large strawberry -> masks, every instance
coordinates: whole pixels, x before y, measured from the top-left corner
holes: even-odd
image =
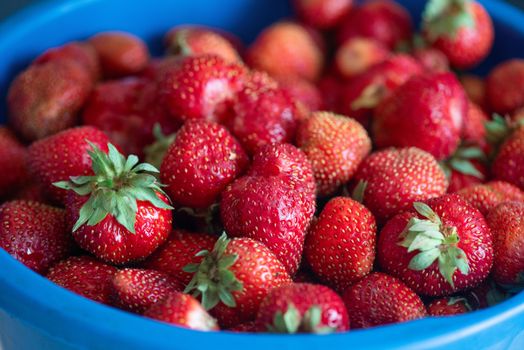
[[[524,106],[524,59],[512,59],[501,63],[492,69],[486,80],[486,97],[490,108],[494,111],[503,114],[512,112]]]
[[[172,216],[167,198],[163,193],[155,176],[149,174],[159,171],[148,163],[138,164],[138,158],[132,154],[127,159],[111,144],[107,144],[109,151],[107,155],[91,142],[88,153],[91,158],[94,176],[72,176],[69,181],[57,182],[53,185],[70,191],[66,205],[69,220],[72,226],[73,236],[80,246],[103,260],[116,264],[122,264],[147,257],[161,244],[166,240],[171,228]]]
[[[448,184],[444,172],[432,155],[417,148],[390,148],[372,153],[363,161],[353,179],[353,183],[359,186],[363,195],[362,203],[367,206],[376,217],[379,223],[402,211],[409,209],[415,201],[425,200],[443,195],[446,191]]]
[[[291,279],[284,266],[266,246],[254,240],[246,238],[236,238],[229,240],[224,233],[219,239],[212,250],[203,250],[196,255],[203,258],[201,262],[187,265],[184,270],[195,274],[184,292],[193,292],[193,295],[201,297],[203,307],[207,310],[211,309],[212,314],[218,319],[221,326],[228,327],[241,323],[253,320],[261,302],[271,289],[291,282]]]
[[[380,233],[378,245],[378,259],[381,267],[388,273],[399,278],[419,294],[433,296],[443,296],[474,287],[484,280],[489,273],[493,262],[493,246],[490,230],[483,215],[475,208],[471,206],[457,195],[447,195],[425,202],[414,202],[414,211],[401,213],[389,220]]]
[[[3,203],[0,207],[0,247],[31,269],[39,273],[45,273],[51,265],[69,256],[73,247],[73,242],[67,229],[65,211],[43,204],[31,201],[12,201]]]
[[[306,240],[305,253],[309,265],[316,275],[339,291],[343,291],[372,271],[375,254],[376,226],[375,219],[369,210],[358,202],[349,198],[335,197],[328,202],[320,214],[319,218],[308,235]]]
[[[10,129],[6,127],[0,127],[0,169],[2,169],[2,175],[0,178],[0,197],[3,197],[14,192],[22,186],[28,177],[28,170],[26,165],[27,159],[27,150],[17,139]]]
[[[393,323],[403,322],[425,317],[426,315],[426,309],[420,297],[412,290],[398,279],[383,273],[376,272],[367,276],[362,280],[348,289],[343,298],[350,316],[352,328],[366,328]]]
[[[508,137],[500,147],[498,152],[492,164],[492,172],[495,179],[508,182],[518,187],[522,190],[524,190],[524,126],[521,126]]]
[[[431,42],[433,46],[445,53],[453,67],[461,69],[465,69],[473,67],[483,60],[489,53],[492,47],[494,38],[494,33],[493,24],[489,15],[482,5],[478,2],[473,0],[430,0],[427,5],[424,14],[423,28],[426,38]]]
[[[349,319],[343,300],[333,291],[325,286],[306,283],[292,283],[272,289],[260,305],[256,320],[256,328],[274,333],[294,334],[299,333],[312,333],[321,334],[337,332],[343,332],[349,330]]]
[[[412,78],[378,106],[373,121],[373,130],[375,145],[380,148],[391,146],[398,147],[417,147],[430,153],[439,160],[443,159],[451,155],[456,149],[459,143],[464,118],[467,112],[467,100],[464,92],[458,81],[452,73],[427,73]]]
[[[354,0],[294,0],[293,2],[294,8],[300,20],[309,25],[319,29],[329,29],[334,27],[340,23],[353,7]]]
[[[312,165],[314,174],[317,184],[317,193],[322,197],[333,193],[342,185],[351,179],[361,162],[371,150],[371,142],[365,129],[353,119],[327,112],[316,112],[300,125],[297,136],[297,144],[305,153]]]
[[[517,187],[509,183],[502,181],[492,181],[487,183],[472,186],[461,189],[456,193],[459,195],[465,200],[475,207],[485,215],[486,215],[499,204],[509,201],[519,201],[524,202],[524,192]]]

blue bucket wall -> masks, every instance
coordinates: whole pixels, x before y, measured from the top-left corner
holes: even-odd
[[[159,323],[91,302],[58,287],[24,267],[0,249],[0,343],[5,350],[46,349],[172,349],[177,350],[210,347],[244,349],[325,349],[329,348],[404,349],[524,349],[524,293],[496,307],[453,318],[427,319],[402,324],[327,336],[299,336],[253,335],[222,333],[199,333]],[[33,6],[0,25],[0,50],[2,57],[0,68],[0,119],[5,120],[5,94],[11,78],[34,57],[45,49],[75,39],[82,39],[98,31],[119,29],[135,33],[146,40],[154,54],[161,54],[161,36],[172,25],[186,23],[196,23],[214,26],[233,31],[248,43],[266,24],[291,14],[288,2],[280,0],[154,0],[70,0],[49,2]],[[496,62],[512,57],[524,57],[524,14],[495,0],[482,1],[495,19],[497,40],[492,55],[476,71],[483,73]],[[424,1],[420,0],[399,1],[407,6],[418,24]]]

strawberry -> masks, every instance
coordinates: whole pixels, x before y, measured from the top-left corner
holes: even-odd
[[[104,304],[110,304],[112,299],[112,290],[111,283],[114,276],[118,270],[114,267],[101,262],[91,257],[85,256],[71,257],[56,264],[49,271],[46,277],[54,283],[79,295]]]
[[[65,211],[38,202],[18,200],[3,203],[0,207],[0,247],[16,259],[33,270],[41,274],[46,273],[50,266],[70,255],[74,246],[66,226]]]
[[[445,297],[443,298],[437,299],[428,304],[427,308],[429,316],[449,316],[463,314],[472,311],[472,308],[466,298],[460,297]]]
[[[498,205],[507,201],[519,201],[524,202],[524,192],[515,186],[509,183],[501,181],[492,181],[487,183],[472,186],[461,189],[457,193],[460,197],[479,210],[482,214],[486,215],[494,208]]]
[[[473,75],[468,74],[460,76],[460,81],[470,101],[480,107],[484,110],[488,110],[486,100],[486,84],[483,78]]]
[[[446,191],[448,184],[445,174],[433,156],[428,153],[416,148],[391,148],[375,152],[364,159],[353,179],[353,183],[358,185],[363,192],[363,198],[362,203],[371,210],[379,222],[383,222],[398,213],[409,209],[415,201],[425,200],[443,195]]]
[[[182,122],[192,119],[203,119],[213,121],[220,121],[226,118],[228,110],[236,93],[242,88],[245,72],[245,68],[237,64],[230,64],[217,56],[205,55],[196,57],[187,56],[180,62],[166,68],[159,82],[159,98],[173,118]]]
[[[349,288],[343,296],[344,301],[351,319],[351,328],[367,328],[382,325],[407,321],[422,318],[426,316],[426,309],[420,297],[412,290],[398,279],[383,273],[375,272],[367,276],[362,280]]]
[[[381,148],[393,146],[398,147],[417,147],[430,153],[439,160],[449,157],[456,149],[460,139],[460,135],[467,110],[467,100],[464,92],[458,81],[452,73],[427,73],[412,78],[379,105],[375,112],[373,127],[374,140],[377,147]]]
[[[320,29],[330,29],[336,27],[352,9],[354,1],[352,0],[294,0],[293,3],[295,11],[302,22],[310,26]]]
[[[145,68],[149,60],[149,53],[146,45],[141,39],[129,33],[123,32],[102,32],[90,37],[89,42],[98,54],[104,77],[111,78],[120,77],[138,73]]]
[[[183,290],[183,285],[168,275],[159,271],[131,268],[127,268],[119,271],[113,276],[112,282],[115,304],[124,309],[137,313],[142,313],[154,304],[167,297],[170,293]]]
[[[166,240],[171,228],[172,216],[171,211],[172,207],[168,205],[168,198],[164,195],[156,178],[148,173],[159,172],[156,168],[146,163],[138,164],[138,158],[132,154],[126,159],[112,144],[108,144],[108,155],[94,144],[89,143],[91,150],[87,151],[92,163],[93,176],[71,176],[69,181],[54,182],[56,187],[71,191],[67,198],[66,204],[68,219],[72,227],[73,237],[81,247],[103,260],[115,264],[122,264],[147,257],[161,244]]]
[[[298,77],[310,80],[316,80],[320,75],[323,65],[324,59],[322,50],[316,42],[314,38],[306,28],[296,23],[285,21],[281,21],[273,24],[260,33],[253,44],[248,49],[246,53],[246,61],[252,68],[264,71],[275,77]]]
[[[335,292],[325,286],[306,283],[292,283],[272,289],[261,303],[256,320],[257,329],[267,329],[268,332],[289,334],[302,333],[310,333],[323,334],[337,332],[343,332],[349,330],[349,320],[347,311],[343,301]]]
[[[413,205],[415,210],[401,213],[389,220],[379,234],[378,249],[378,261],[385,271],[399,278],[417,293],[430,296],[443,296],[474,287],[484,280],[489,273],[493,262],[493,246],[490,230],[482,213],[455,194],[429,200],[425,203],[416,201]]]
[[[491,110],[503,114],[510,113],[520,108],[524,107],[524,59],[512,59],[501,63],[493,68],[486,79],[486,98]]]
[[[484,183],[488,176],[489,169],[487,168],[485,164],[478,160],[472,159],[474,160],[467,160],[463,164],[463,160],[459,160],[459,166],[466,166],[460,170],[453,168],[449,168],[449,177],[448,175],[449,185],[447,191],[449,193],[455,193],[460,191],[460,190]]]
[[[494,243],[494,261],[492,275],[494,279],[497,283],[505,285],[524,284],[524,202],[506,202],[498,206],[490,211],[487,217],[488,223],[492,231]]]
[[[424,67],[426,71],[433,72],[447,72],[450,70],[449,63],[448,59],[445,54],[440,51],[440,50],[429,47],[430,48],[426,48],[416,49],[413,54],[414,58]]]
[[[338,47],[335,56],[335,65],[338,73],[344,78],[349,79],[361,73],[366,71],[373,66],[384,61],[389,55],[389,50],[376,40],[360,37],[356,37],[348,40]]]
[[[284,266],[266,246],[256,241],[246,238],[235,238],[231,240],[224,234],[219,238],[212,251],[204,250],[196,254],[203,259],[201,263],[187,265],[183,271],[194,273],[193,278],[186,288],[184,292],[193,292],[194,297],[201,296],[202,304],[206,310],[211,310],[212,314],[219,320],[220,325],[227,328],[237,324],[253,320],[260,304],[270,290],[274,288],[291,282],[291,279]]]
[[[412,23],[409,13],[399,4],[390,0],[372,0],[366,2],[359,7],[355,7],[343,21],[338,29],[337,38],[338,43],[342,43],[351,38],[360,37],[370,38],[380,42],[390,49],[394,49],[403,41],[409,40],[412,35]]]
[[[28,150],[28,165],[31,172],[44,191],[53,201],[64,203],[67,192],[54,186],[53,183],[59,181],[68,179],[71,176],[84,176],[92,174],[91,165],[91,160],[88,154],[88,150],[92,147],[85,141],[87,140],[104,150],[107,150],[108,137],[103,132],[96,128],[88,126],[84,126],[63,131],[57,134],[36,142],[31,145]]]
[[[224,188],[243,172],[248,163],[248,158],[237,140],[230,134],[226,128],[218,124],[201,120],[190,120],[178,132],[174,141],[168,149],[161,166],[161,180],[167,186],[166,190],[173,202],[180,206],[205,209],[214,203]]]
[[[486,114],[478,105],[471,101],[469,101],[468,106],[468,110],[465,116],[462,133],[462,139],[464,143],[476,145],[485,151],[487,149],[486,136],[487,138],[485,124],[488,120],[488,116]]]
[[[0,179],[0,197],[3,197],[18,190],[28,179],[28,170],[26,165],[27,157],[27,150],[16,137],[10,129],[6,127],[0,127],[0,167],[3,173]]]
[[[492,164],[492,172],[495,179],[508,182],[518,187],[522,190],[524,190],[524,126],[521,126],[508,137],[501,146]]]
[[[321,109],[324,105],[322,94],[319,88],[309,81],[301,78],[291,77],[277,79],[281,89],[286,91],[289,96],[306,107],[310,111],[316,111]]]
[[[144,313],[144,316],[157,320],[178,326],[191,329],[203,331],[211,331],[219,329],[214,318],[210,316],[202,306],[196,299],[189,295],[177,292],[173,292],[164,299],[154,304]]]
[[[228,186],[222,194],[220,209],[221,218],[227,233],[234,237],[247,237],[264,243],[282,262],[290,274],[294,274],[298,268],[301,258],[306,231],[308,227],[315,210],[315,202],[310,193],[296,186],[285,178],[274,176],[269,177],[247,176],[238,179]]]
[[[324,109],[328,111],[333,111],[337,110],[340,103],[341,94],[340,92],[344,82],[335,74],[331,73],[322,77],[317,83],[317,87],[321,93],[323,104]]]
[[[371,142],[365,129],[355,120],[329,112],[316,112],[299,126],[296,143],[305,153],[312,165],[317,185],[317,195],[326,196],[332,194],[342,185],[351,179],[361,162],[371,150]]]
[[[164,41],[167,53],[173,55],[191,56],[206,55],[206,54],[220,56],[226,63],[240,63],[241,59],[236,49],[230,41],[212,29],[203,27],[182,25],[172,28],[165,36]]]
[[[28,141],[32,141],[49,136],[75,125],[77,121],[77,114],[88,97],[93,85],[92,78],[84,66],[72,60],[51,60],[44,63],[31,65],[19,74],[10,85],[7,98],[9,113],[9,122],[15,131]]]
[[[364,277],[372,270],[375,256],[375,244],[377,229],[375,219],[369,210],[358,202],[349,198],[335,197],[328,202],[322,211],[318,220],[307,237],[305,248],[305,256],[311,268],[318,277],[339,291],[345,291],[348,287]]]
[[[493,45],[494,37],[494,32],[492,20],[486,10],[479,2],[471,0],[447,0],[443,1],[439,0],[431,0],[427,3],[423,18],[423,30],[427,40],[436,48],[442,51],[448,58],[452,66],[459,69],[466,69],[474,67],[484,59],[489,53]]]
[[[161,271],[171,276],[176,280],[180,281],[184,286],[190,282],[192,275],[182,270],[186,265],[200,263],[203,259],[195,255],[199,252],[205,250],[211,251],[218,237],[201,233],[196,233],[180,230],[174,230],[171,234],[167,242],[152,254],[144,264],[146,268]]]
[[[248,77],[244,87],[237,95],[234,106],[234,115],[229,125],[231,131],[239,140],[245,149],[249,154],[253,154],[258,147],[268,143],[291,142],[294,137],[300,115],[300,111],[295,101],[287,91],[279,87],[277,82],[264,73],[259,72],[255,72]]]

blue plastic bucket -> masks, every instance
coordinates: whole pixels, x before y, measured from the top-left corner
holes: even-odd
[[[41,349],[164,349],[179,350],[203,348],[262,349],[500,349],[524,349],[524,293],[492,308],[450,318],[429,318],[407,323],[327,336],[289,336],[236,334],[224,332],[202,333],[170,326],[95,303],[60,288],[23,266],[0,249],[0,349],[10,350]],[[251,40],[261,28],[273,21],[291,13],[288,2],[282,0],[69,0],[48,2],[32,7],[4,22],[0,27],[0,117],[5,118],[5,96],[8,85],[13,76],[34,57],[46,48],[62,44],[70,40],[84,38],[99,31],[119,29],[135,33],[147,41],[153,53],[160,54],[162,34],[172,25],[186,23],[197,23],[220,27],[234,32],[247,41]],[[491,57],[478,69],[481,73],[497,62],[512,57],[524,57],[524,14],[514,8],[494,0],[481,0],[493,17],[496,25],[496,42]],[[424,0],[405,0],[401,1],[413,14],[415,21],[419,20]]]

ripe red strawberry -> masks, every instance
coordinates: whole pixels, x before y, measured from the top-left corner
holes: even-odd
[[[245,149],[249,154],[253,154],[257,148],[265,144],[290,142],[293,140],[299,119],[301,119],[300,112],[295,101],[287,91],[279,87],[277,82],[264,73],[258,72],[254,72],[249,77],[244,87],[237,95],[234,107],[234,115],[229,125],[229,129],[239,140]]]
[[[161,179],[166,186],[166,191],[176,205],[194,208],[206,208],[213,204],[226,186],[242,173],[248,163],[248,158],[237,140],[230,134],[226,128],[218,124],[201,120],[193,120],[186,123],[178,132],[175,140],[168,149],[161,166]]]
[[[524,59],[513,59],[501,63],[492,69],[486,80],[486,96],[490,109],[496,112],[503,114],[510,113],[524,106]]]
[[[495,179],[508,182],[518,187],[522,190],[524,190],[524,126],[522,126],[514,131],[504,142],[501,146],[492,164],[492,172]]]
[[[249,47],[246,53],[246,61],[252,68],[264,71],[275,77],[300,77],[309,80],[316,80],[320,75],[323,65],[324,59],[322,50],[316,42],[314,38],[305,27],[293,22],[284,21],[275,23],[270,26],[260,33],[253,44]]]
[[[114,267],[101,262],[93,258],[86,256],[80,256],[78,257],[71,257],[58,263],[52,267],[46,277],[51,281],[62,287],[67,289],[75,293],[95,301],[105,304],[110,304],[112,299],[112,291],[111,282],[113,277],[118,270]]]
[[[212,251],[204,250],[197,255],[204,258],[201,263],[187,265],[183,271],[194,273],[193,278],[186,288],[184,292],[193,292],[193,296],[201,296],[203,307],[211,312],[218,320],[220,325],[227,328],[237,324],[253,320],[260,304],[270,290],[292,281],[284,266],[266,246],[254,240],[246,238],[237,238],[230,240],[223,234],[216,243]]]
[[[332,286],[338,291],[343,291],[372,271],[375,257],[375,244],[377,229],[375,219],[370,211],[360,203],[349,198],[335,197],[328,202],[322,211],[317,221],[307,237],[305,248],[305,256],[313,272],[322,280]]]
[[[195,298],[186,294],[175,292],[172,293],[166,298],[156,303],[147,310],[144,314],[144,316],[181,327],[203,331],[211,331],[219,329],[215,321]]]
[[[412,25],[409,13],[398,3],[390,0],[373,0],[367,2],[351,11],[349,15],[344,19],[337,33],[337,42],[342,43],[351,38],[358,37],[364,37],[374,39],[380,42],[390,49],[394,49],[404,41],[409,40],[412,35]]]
[[[0,197],[3,197],[18,190],[28,179],[27,158],[27,150],[20,142],[9,128],[5,127],[0,127],[0,169],[2,169],[2,175],[0,178]]]
[[[375,272],[367,276],[362,280],[348,289],[343,298],[350,316],[352,328],[367,328],[382,325],[407,321],[422,318],[426,316],[426,309],[420,297],[412,290],[398,279],[383,273]]]
[[[108,137],[101,131],[96,128],[88,126],[84,126],[66,130],[57,134],[36,142],[31,145],[28,150],[28,166],[33,176],[42,187],[44,191],[53,201],[63,203],[65,199],[67,192],[53,185],[54,182],[66,180],[71,176],[84,176],[92,174],[91,161],[87,151],[92,147],[85,141],[87,140],[103,150],[107,150]]]
[[[310,111],[314,111],[321,110],[324,105],[322,94],[319,88],[309,81],[301,78],[291,77],[286,78],[281,78],[277,80],[281,89],[286,91],[288,95],[304,106]]]
[[[506,202],[491,210],[487,218],[488,223],[492,231],[494,243],[494,251],[495,255],[492,274],[494,280],[498,283],[505,285],[524,284],[524,202]]]
[[[485,124],[488,120],[488,116],[486,114],[478,105],[471,101],[469,101],[468,106],[468,110],[465,116],[463,128],[462,133],[462,139],[464,143],[476,145],[483,150],[487,149],[486,135],[486,131]]]
[[[89,39],[89,43],[94,47],[99,57],[104,77],[111,78],[120,77],[138,73],[145,68],[149,60],[149,53],[146,45],[141,39],[129,33],[123,32],[103,32],[95,35]]]
[[[471,0],[456,1],[448,0],[444,1],[434,0],[430,0],[427,5],[424,14],[423,28],[425,36],[432,45],[442,51],[448,58],[452,66],[459,69],[467,69],[473,67],[483,60],[489,53],[492,47],[494,38],[494,32],[492,20],[487,12],[479,2]]]
[[[294,8],[300,20],[309,25],[319,29],[330,29],[336,27],[352,9],[354,1],[352,0],[294,0],[293,2]]]
[[[74,246],[66,225],[65,211],[41,203],[30,201],[16,200],[3,203],[0,207],[0,247],[16,259],[33,270],[41,274],[46,273],[51,265],[69,256]]]
[[[258,329],[274,333],[294,334],[299,333],[310,333],[323,334],[337,332],[343,332],[349,330],[349,317],[343,301],[335,292],[325,286],[306,283],[292,283],[272,289],[260,305],[255,324]]]
[[[145,267],[163,272],[170,275],[175,279],[186,285],[190,282],[192,275],[183,271],[184,267],[189,264],[201,263],[202,258],[195,255],[199,252],[205,250],[211,251],[218,237],[202,233],[196,233],[180,230],[174,230],[171,234],[167,242],[152,254],[145,263]]]
[[[166,274],[158,271],[132,268],[127,268],[117,272],[112,279],[112,285],[114,297],[116,305],[124,309],[132,311],[136,313],[142,313],[156,303],[165,298],[173,292],[180,291],[185,287],[178,281]]]
[[[312,165],[317,185],[317,192],[319,196],[326,196],[333,193],[342,185],[351,179],[361,162],[371,150],[371,142],[365,129],[356,121],[347,117],[328,112],[316,112],[300,125],[297,135],[297,144],[307,156]]]
[[[234,237],[247,237],[264,243],[283,263],[290,274],[294,274],[298,268],[301,258],[306,231],[315,211],[315,202],[310,193],[299,189],[287,180],[276,176],[269,177],[247,176],[238,179],[228,186],[222,194],[220,209],[221,218],[227,233]]]
[[[230,41],[212,29],[198,26],[193,26],[183,25],[172,28],[165,36],[164,41],[167,53],[173,55],[192,56],[205,55],[207,54],[219,56],[226,62],[231,63],[242,62],[236,49]]]
[[[384,61],[390,53],[388,49],[382,45],[382,43],[372,39],[359,37],[355,37],[348,40],[338,47],[335,56],[335,65],[338,73],[344,78],[348,78],[349,79],[361,73],[366,71],[373,66]]]
[[[159,82],[159,98],[173,118],[182,122],[192,119],[203,119],[213,121],[221,121],[227,117],[230,106],[235,95],[242,88],[245,72],[245,68],[237,64],[230,64],[217,56],[206,55],[194,57],[186,57],[179,63],[166,68],[164,73]]]
[[[379,222],[383,222],[399,212],[409,209],[415,201],[421,201],[440,196],[445,194],[448,184],[444,172],[432,155],[417,148],[390,148],[375,152],[364,159],[353,179],[353,183],[364,187],[362,203],[371,210]]]
[[[426,71],[435,72],[445,72],[450,71],[449,62],[446,56],[440,50],[432,48],[421,48],[414,51],[413,55],[421,65]]]
[[[377,108],[373,121],[373,128],[374,140],[377,147],[382,148],[391,146],[398,147],[417,147],[430,153],[439,160],[443,159],[451,155],[457,149],[463,124],[467,110],[467,100],[464,92],[458,81],[452,73],[427,73],[412,78],[399,89],[395,90],[392,95],[384,100]]]
[[[17,76],[10,85],[7,100],[9,112],[9,123],[25,140],[32,141],[52,135],[75,125],[77,121],[77,114],[89,95],[93,85],[93,81],[87,69],[82,65],[72,60],[51,60],[44,63],[31,65]]]
[[[460,297],[445,297],[433,301],[427,306],[428,314],[431,316],[449,316],[463,314],[472,311],[472,308],[466,298]]]
[[[379,235],[378,248],[378,261],[385,271],[399,278],[418,294],[432,296],[443,296],[474,287],[484,280],[489,273],[493,262],[493,246],[490,230],[481,212],[456,195],[446,195],[441,197],[429,200],[425,203],[415,202],[413,211],[401,213],[389,220]]]
[[[171,230],[172,216],[168,198],[164,195],[156,178],[151,174],[159,171],[148,163],[138,164],[138,158],[132,154],[126,159],[111,143],[107,145],[109,150],[107,155],[91,142],[91,150],[87,151],[92,161],[93,176],[71,176],[69,181],[54,182],[54,186],[71,191],[67,198],[66,204],[68,219],[72,227],[73,236],[79,245],[102,260],[115,264],[122,264],[147,257],[161,244],[166,240]]]
[[[460,81],[470,101],[480,107],[484,110],[488,110],[487,106],[486,95],[486,84],[483,78],[473,75],[467,74],[460,77]]]
[[[462,198],[478,209],[482,214],[486,215],[499,204],[509,201],[519,201],[524,202],[524,192],[515,186],[503,181],[493,181],[483,184],[481,184],[464,188],[456,193]]]

